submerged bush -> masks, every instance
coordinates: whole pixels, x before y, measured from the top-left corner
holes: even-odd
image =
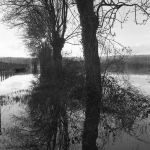
[[[26,96],[22,97],[18,96],[16,99],[16,102],[20,100],[22,103],[28,100],[27,107],[27,111],[28,115],[26,116],[15,117],[15,121],[17,122],[17,119],[20,123],[19,126],[14,127],[7,131],[14,143],[19,140],[22,148],[40,149],[42,150],[49,149],[52,147],[58,149],[62,149],[71,147],[81,143],[84,118],[85,103],[85,99],[86,95],[84,82],[85,78],[84,72],[83,70],[79,73],[76,69],[73,64],[70,64],[70,62],[66,62],[64,69],[62,82],[58,81],[59,82],[55,83],[46,79],[40,80],[35,84],[33,89],[31,93]],[[102,104],[101,108],[99,128],[99,135],[98,139],[101,139],[99,143],[102,148],[106,144],[110,135],[116,136],[118,131],[123,130],[126,132],[131,133],[135,130],[135,123],[137,120],[142,119],[148,115],[150,103],[148,97],[144,96],[141,92],[130,85],[121,86],[115,78],[111,76],[102,76],[103,86]]]

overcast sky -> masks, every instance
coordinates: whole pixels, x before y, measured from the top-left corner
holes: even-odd
[[[119,25],[116,26],[115,30],[117,35],[116,36],[116,40],[123,44],[125,46],[130,46],[132,49],[132,53],[135,54],[150,54],[150,21],[145,25],[137,25],[131,20],[129,21],[123,25],[123,28],[119,27]]]
[[[116,40],[123,44],[125,46],[129,46],[133,49],[132,53],[135,54],[150,54],[150,22],[149,22],[145,25],[137,25],[131,20],[129,21],[123,25],[123,27],[122,29],[120,25],[116,25],[114,31],[115,29],[116,35]],[[12,29],[8,29],[8,27],[6,25],[2,24],[0,24],[0,58],[1,56],[22,57],[27,57],[29,56],[27,50],[24,45],[23,42],[18,33],[18,30]],[[81,56],[82,54],[82,50],[81,45],[78,49],[78,47],[71,46],[67,44],[64,49],[65,49],[68,51],[67,55],[71,54],[73,56]]]
[[[14,29],[9,29],[6,25],[2,24],[0,24],[0,57],[3,56],[10,57],[8,56],[13,57],[25,57],[29,56],[27,54],[27,50],[25,50],[25,46],[24,46],[23,42],[18,33],[18,30]]]

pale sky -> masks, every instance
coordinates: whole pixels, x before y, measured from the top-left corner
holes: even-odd
[[[118,25],[116,26],[114,30],[116,31],[116,40],[118,41],[125,46],[128,46],[132,48],[132,54],[150,54],[150,21],[148,21],[146,25],[137,25],[131,20],[129,21],[128,22],[124,24],[122,30],[121,27]]]
[[[27,53],[27,49],[26,49],[22,40],[20,37],[17,29],[9,29],[6,25],[2,24],[0,24],[0,57],[4,57],[2,56],[9,57],[29,57],[29,55]]]
[[[125,46],[128,46],[132,48],[133,49],[132,54],[150,54],[150,21],[145,25],[137,25],[132,21],[131,20],[124,24],[122,30],[120,25],[116,25],[114,31],[115,29],[116,35],[116,40],[118,41]],[[18,30],[14,29],[9,29],[6,25],[2,24],[0,24],[0,57],[4,57],[2,56],[9,57],[29,57],[27,50],[20,36],[19,35]],[[64,49],[67,51],[68,51],[66,55],[77,56],[82,56],[82,46],[74,46],[67,44]],[[63,54],[65,53],[64,51]]]

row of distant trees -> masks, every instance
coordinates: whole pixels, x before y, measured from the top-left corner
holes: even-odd
[[[3,0],[0,4],[5,12],[3,20],[12,25],[20,27],[23,31],[26,43],[31,50],[33,55],[38,57],[40,61],[41,69],[41,77],[48,78],[50,82],[61,83],[63,79],[62,54],[62,50],[64,46],[65,42],[69,40],[78,36],[80,38],[81,36],[81,43],[83,47],[84,62],[85,70],[85,83],[86,95],[85,100],[86,106],[84,128],[82,139],[82,150],[97,150],[96,141],[98,134],[99,115],[102,109],[102,93],[101,70],[99,52],[105,51],[107,55],[111,49],[115,48],[114,43],[111,39],[113,36],[112,29],[113,25],[117,22],[124,23],[127,19],[129,14],[132,13],[134,14],[136,23],[145,23],[149,19],[150,11],[150,2],[146,0],[117,0],[119,1],[111,0],[35,0]],[[141,14],[143,18],[142,22],[138,22],[138,18]]]
[[[13,57],[1,57],[0,60],[0,62],[7,63],[21,64],[30,64],[32,60],[32,58],[21,58],[15,57],[17,58]]]
[[[104,72],[125,73],[142,74],[149,74],[150,72],[150,56],[148,55],[132,55],[128,54],[130,55],[117,55],[106,57],[101,57],[101,71]]]
[[[103,57],[101,63],[102,72],[105,72],[107,69],[107,72],[112,72],[129,73],[142,74],[147,73],[145,74],[150,73],[150,56],[148,55],[131,55],[127,56],[115,56],[117,57],[112,56],[107,58]]]

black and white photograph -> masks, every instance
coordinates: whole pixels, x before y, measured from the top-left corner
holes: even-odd
[[[150,0],[0,0],[0,150],[150,150]]]

